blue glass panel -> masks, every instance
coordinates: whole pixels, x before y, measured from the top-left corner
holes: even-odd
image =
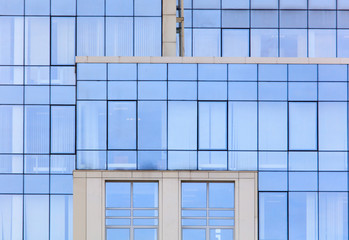
[[[55,67],[51,66],[51,84],[54,85],[75,85],[75,68],[73,67]]]
[[[227,134],[226,136],[227,128],[227,103],[223,102],[199,102],[199,149],[227,149]]]
[[[285,82],[281,83],[277,82],[259,82],[258,85],[258,99],[261,100],[287,100],[287,83]]]
[[[249,28],[250,24],[250,15],[248,10],[223,10],[222,13],[222,28]],[[208,26],[204,26],[202,27],[206,27]]]
[[[135,149],[136,147],[136,101],[130,102],[123,101],[121,102],[109,102],[108,109],[108,149]]]
[[[162,42],[161,33],[161,17],[136,17],[134,21],[134,56],[161,56],[161,40]]]
[[[106,169],[106,152],[104,151],[77,151],[77,169]]]
[[[221,15],[219,10],[194,10],[193,13],[193,27],[213,27],[211,28],[220,27],[221,25],[220,21],[221,19]]]
[[[259,172],[259,190],[262,191],[287,191],[287,172]]]
[[[165,64],[138,64],[138,80],[161,80],[166,81],[167,77],[167,65]]]
[[[197,168],[197,152],[195,151],[168,151],[168,169],[171,170],[196,170]]]
[[[236,29],[226,29],[222,30],[222,56],[225,57],[248,57],[249,55],[249,30],[243,29],[244,30]]]
[[[24,175],[24,193],[28,194],[48,194],[49,192],[49,175]]]
[[[76,102],[76,88],[73,86],[51,86],[50,88],[51,94],[50,98],[51,100],[51,104],[75,104]]]
[[[210,229],[210,240],[217,240],[215,239],[228,240],[233,239],[234,234],[233,229]],[[220,223],[219,225],[221,225]]]
[[[0,86],[0,103],[3,104],[23,104],[23,100],[24,90],[22,86]]]
[[[227,152],[225,151],[199,151],[198,154],[198,169],[201,170],[227,170]]]
[[[76,15],[76,1],[74,0],[51,0],[51,15]]]
[[[257,83],[255,82],[229,82],[228,85],[228,99],[231,100],[235,100],[239,101],[244,100],[257,100]]]
[[[278,26],[278,11],[274,10],[252,10],[251,13],[251,27],[254,28],[277,28]]]
[[[337,33],[337,57],[349,57],[349,47],[348,49],[349,41],[349,31],[347,30],[338,30]],[[349,19],[348,21],[345,22],[349,22]],[[349,29],[349,26],[347,26],[348,27]]]
[[[75,168],[75,155],[51,155],[51,161],[50,168],[51,174],[71,174],[72,172]]]
[[[111,16],[132,16],[133,14],[133,1],[125,0],[106,0],[106,15]]]
[[[0,30],[2,34],[0,36],[0,53],[1,51],[0,60],[0,64],[5,65],[23,65],[23,55],[24,25],[24,17],[0,17]],[[2,12],[2,6],[4,1],[0,1],[0,12]],[[4,13],[7,14],[9,13]]]
[[[27,17],[25,20],[25,65],[49,65],[50,61],[50,17]]]
[[[209,208],[234,208],[234,183],[209,183]]]
[[[0,174],[0,193],[11,194],[23,194],[23,175],[16,175],[12,174],[10,175],[6,174],[2,174],[1,176]]]
[[[318,200],[317,193],[309,193],[293,192],[289,194],[289,240],[308,239],[318,239]]]
[[[168,64],[168,80],[197,80],[197,64]]]
[[[108,240],[114,239],[123,240],[129,240],[130,238],[130,229],[106,229],[106,233],[107,237]]]
[[[289,105],[289,150],[317,150],[317,103],[302,103],[290,102]]]
[[[130,208],[131,206],[131,184],[126,182],[106,182],[106,207],[109,208],[113,207],[116,208]]]
[[[88,100],[86,99],[97,100],[102,100],[106,99],[107,90],[106,87],[106,81],[78,81],[77,84],[77,99],[81,99]]]
[[[25,67],[25,82],[26,84],[35,85],[48,85],[50,80],[50,71],[49,67]]]
[[[26,86],[25,89],[25,104],[49,104],[49,87],[47,86]]]
[[[278,55],[278,30],[276,29],[252,29],[251,32],[251,56],[254,57],[277,57]]]
[[[193,29],[193,56],[210,56],[217,57],[221,55],[221,30],[219,29]],[[211,47],[206,47],[209,46]]]
[[[182,184],[182,208],[206,208],[207,206],[207,184],[205,183],[196,183],[192,182],[188,183],[184,182]]]
[[[104,24],[104,17],[78,17],[77,20],[77,56],[104,56],[104,39],[105,35],[104,33],[105,29]],[[92,6],[85,3],[86,6]],[[81,1],[83,0],[78,0]]]
[[[292,191],[317,191],[318,182],[317,181],[318,177],[317,172],[289,172],[289,190]]]
[[[338,0],[337,3],[338,10],[339,9],[349,9],[349,2],[345,0]]]
[[[344,240],[348,239],[348,193],[319,193],[319,240],[332,239]]]
[[[80,15],[104,15],[105,6],[104,5],[105,1],[103,0],[77,0],[77,14]]]
[[[53,194],[73,194],[73,179],[72,175],[51,175],[50,178],[50,193]]]
[[[108,64],[108,80],[137,80],[137,64]]]
[[[75,52],[75,18],[71,17],[71,18],[56,17],[51,19],[51,60],[51,65],[57,65],[74,64]]]
[[[77,105],[77,126],[79,126],[77,129],[77,149],[106,149],[106,102],[86,101],[79,101]]]
[[[50,11],[50,0],[25,0],[25,14],[28,15],[49,15]]]
[[[288,64],[289,81],[317,81],[318,77],[317,69],[317,65],[304,65],[290,64],[289,66]]]
[[[336,57],[336,31],[334,30],[321,30],[309,29],[308,35],[309,47],[309,57]]]
[[[108,17],[106,21],[106,56],[133,56],[133,17]],[[131,2],[133,1],[128,1]]]
[[[348,191],[348,186],[347,181],[348,183],[348,174],[345,172],[320,172],[319,175],[319,190],[322,191]]]
[[[90,64],[78,64],[77,67],[77,79],[80,80],[106,80],[106,64],[94,64],[88,63]]]
[[[259,196],[259,237],[261,240],[278,239],[287,239],[287,193],[277,193],[260,193]]]
[[[280,22],[279,24],[281,28],[307,28],[308,20],[308,15],[306,10],[302,11],[294,11],[296,10],[290,11],[282,11],[281,9],[280,14]],[[290,2],[291,3],[295,1]]]
[[[347,152],[320,152],[319,155],[319,170],[322,171],[347,171],[348,167],[348,156]]]
[[[134,4],[135,4],[134,8],[134,12],[135,16],[161,16],[162,5],[162,1],[160,0],[151,0],[147,1],[139,0],[134,0]]]
[[[246,171],[256,171],[257,169],[257,152],[253,152],[251,151],[247,152],[239,151],[229,151],[229,153],[228,158],[229,156],[228,170],[232,170],[234,171],[239,170]]]
[[[134,229],[134,240],[157,240],[157,234],[158,236],[157,229],[136,229],[138,228]]]
[[[326,65],[323,64],[319,65],[319,81],[347,81],[347,65]]]
[[[136,169],[137,167],[137,163],[136,159],[137,159],[136,155],[136,151],[108,151],[108,170],[123,169]]]
[[[334,11],[309,11],[309,28],[336,28],[336,12]]]
[[[307,0],[296,0],[292,1],[286,0],[280,0],[280,8],[283,9],[307,9]]]
[[[222,0],[222,8],[225,9],[248,9],[250,4],[250,1],[248,0],[237,0],[233,1],[229,0]]]
[[[336,1],[334,0],[309,0],[309,9],[335,9],[336,7]]]
[[[160,101],[142,101],[138,103],[138,149],[165,149],[167,146],[167,106],[166,102]]]
[[[25,195],[24,198],[24,240],[45,240],[49,239],[49,195]]]
[[[256,9],[277,9],[278,7],[278,1],[276,0],[251,0],[251,8]]]
[[[281,29],[280,32],[280,57],[307,57],[307,30],[297,29]]]
[[[167,98],[167,82],[163,81],[155,82],[157,81],[149,81],[141,82],[142,81],[138,82],[138,99],[141,100],[166,100]]]
[[[242,81],[240,80],[253,81],[257,81],[257,65],[255,64],[229,64],[228,67],[228,79],[231,80],[235,80]]]
[[[259,80],[262,81],[287,81],[287,65],[281,64],[260,64],[259,67],[258,71],[259,75]]]
[[[171,100],[197,100],[197,82],[184,82],[180,81],[182,82],[168,82],[168,99]]]
[[[50,117],[49,110],[50,112],[49,106],[26,106],[25,109],[25,153],[49,153],[49,123]]]
[[[338,103],[320,102],[319,105],[319,150],[347,150],[347,103]]]
[[[289,152],[289,170],[298,171],[316,171],[318,167],[317,160],[317,152]]]
[[[135,182],[134,184],[133,182],[133,207],[136,208],[157,208],[159,204],[158,187],[158,183],[154,182],[142,182],[144,183],[139,182]]]
[[[75,106],[52,106],[51,109],[51,153],[75,153]]]
[[[4,66],[0,66],[0,70],[1,80],[0,84],[23,84],[23,67]]]
[[[287,170],[287,152],[259,152],[259,170]]]
[[[347,99],[347,83],[326,83],[322,82],[318,84],[319,88],[319,100],[322,101],[346,101]]]
[[[13,195],[2,195],[0,198],[0,212],[2,217],[0,221],[1,226],[0,234],[3,239],[22,239],[23,227],[23,196]]]
[[[277,102],[260,102],[259,105],[259,150],[287,150],[287,103]]]
[[[137,82],[135,81],[109,81],[108,84],[108,99],[111,100],[136,100],[137,98]]]
[[[23,153],[23,106],[10,106],[2,105],[0,108],[0,115],[2,116],[0,119],[0,153]]]
[[[221,81],[227,80],[227,65],[225,64],[199,64],[198,67],[198,80],[205,80],[209,81],[216,80],[223,80]]]
[[[288,85],[288,99],[292,101],[316,101],[317,99],[317,84],[315,81],[314,83],[308,82],[289,82]]]
[[[138,154],[138,169],[143,170],[166,170],[167,168],[167,153],[164,151],[139,151]]]
[[[204,229],[183,229],[182,232],[182,236],[183,240],[190,240],[194,239],[199,240],[206,240],[206,230]]]
[[[0,155],[0,172],[3,173],[22,173],[23,171],[23,156],[21,155]]]
[[[197,102],[187,102],[189,101],[178,102],[172,101],[174,102],[168,102],[168,148],[178,150],[197,150]]]
[[[59,196],[51,195],[50,198],[50,240],[58,240],[62,239],[71,240],[73,239],[73,196],[63,196],[65,195]]]
[[[199,82],[198,85],[198,99],[201,100],[227,100],[227,83],[225,82]]]
[[[40,174],[45,173],[43,174],[48,174],[50,170],[49,166],[50,164],[49,159],[49,155],[26,155],[25,157],[24,168],[25,166],[24,173],[29,173]]]
[[[24,0],[14,0],[10,1],[6,0],[0,0],[0,14],[3,15],[20,15],[24,14]]]
[[[210,9],[215,8],[220,8],[220,0],[193,0],[193,8],[206,8]]]
[[[229,113],[228,117],[229,127],[228,125],[229,133],[228,139],[229,145],[229,150],[257,150],[257,104],[250,102],[229,102],[229,110],[228,108]]]

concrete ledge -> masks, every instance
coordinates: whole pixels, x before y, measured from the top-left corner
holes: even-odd
[[[285,58],[263,57],[154,57],[136,57],[114,56],[76,56],[75,63],[207,63],[236,64],[349,64],[349,58]]]

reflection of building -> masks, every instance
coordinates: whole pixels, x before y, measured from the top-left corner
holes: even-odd
[[[111,231],[109,239],[143,239],[202,239],[255,239],[258,231],[258,239],[348,239],[348,60],[343,58],[349,56],[349,3],[345,0],[278,0],[184,0],[183,13],[174,0],[10,0],[0,0],[0,239],[73,239],[73,170],[77,169],[74,180],[79,188],[74,188],[76,219],[86,219],[75,226],[76,239],[101,239]],[[103,187],[106,180],[112,187],[112,199],[125,199],[122,203],[115,200],[108,206],[108,189]],[[154,191],[141,187],[139,191],[134,190],[142,181],[157,185]],[[181,32],[186,56],[194,58],[179,58]],[[224,201],[230,197],[229,189],[235,193],[233,201]],[[117,183],[131,186],[123,190]],[[146,202],[152,192],[154,202]],[[87,229],[84,236],[77,229]],[[181,22],[184,15],[183,33]]]

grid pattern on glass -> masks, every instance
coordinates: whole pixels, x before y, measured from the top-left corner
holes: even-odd
[[[195,239],[200,240],[214,240],[218,239],[223,240],[232,240],[234,235],[234,218],[235,214],[234,197],[234,182],[218,182],[214,183],[210,182],[182,182],[182,239],[185,240]]]
[[[348,37],[349,31],[348,19],[349,13],[346,1],[327,0],[323,1],[312,1],[300,0],[291,2],[287,0],[274,1],[244,0],[235,1],[223,0],[202,1],[194,0],[184,0],[185,50],[187,56],[259,57],[349,57]],[[180,38],[177,33],[177,41]]]
[[[106,206],[105,215],[106,237],[107,240],[119,239],[126,240],[157,240],[158,230],[159,205],[158,184],[157,182],[106,182]]]

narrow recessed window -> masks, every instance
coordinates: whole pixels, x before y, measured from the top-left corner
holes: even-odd
[[[158,217],[159,213],[158,188],[158,182],[106,182],[106,209],[105,216],[106,236],[106,240],[112,240],[116,239],[121,240],[158,240]]]
[[[235,214],[234,203],[234,183],[217,183],[195,182],[182,182],[182,240],[190,240],[194,239],[199,240],[214,240],[218,239],[223,240],[229,240],[233,239],[235,222],[234,218]]]

